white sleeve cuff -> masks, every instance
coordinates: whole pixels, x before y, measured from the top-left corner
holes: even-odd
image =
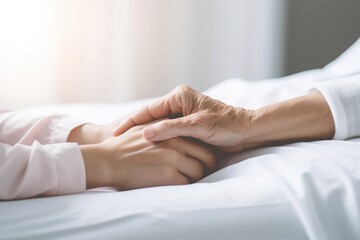
[[[339,79],[326,81],[315,84],[313,89],[310,91],[320,91],[326,100],[329,106],[332,113],[335,125],[335,132],[334,139],[338,140],[342,140],[360,136],[360,75],[353,76]]]

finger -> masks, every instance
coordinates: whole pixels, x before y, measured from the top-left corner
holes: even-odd
[[[179,173],[175,178],[173,184],[170,185],[185,185],[191,183],[191,182],[188,177],[187,177],[181,173]]]
[[[168,116],[172,114],[168,99],[164,97],[149,105],[143,107],[123,120],[113,131],[113,136],[117,136],[123,133],[129,129],[134,126],[151,122],[160,118],[162,118]]]
[[[166,166],[153,165],[145,167],[146,171],[141,173],[142,170],[139,170],[131,176],[136,176],[125,182],[128,183],[120,189],[123,190],[127,190],[140,188],[151,187],[161,186],[178,185],[182,185],[191,183],[191,180],[179,171],[177,166],[173,163],[171,168],[168,163]]]
[[[153,103],[142,108],[134,113],[129,117],[123,120],[118,127],[113,130],[113,135],[117,136],[123,133],[132,127],[136,125],[148,123],[155,120],[166,117],[170,116],[172,114],[178,114],[185,115],[190,114],[191,110],[193,107],[194,100],[193,96],[199,94],[199,93],[187,86],[181,85],[183,86],[179,86],[169,93],[157,101]]]
[[[112,134],[115,137],[120,135],[127,131],[129,129],[136,125],[134,122],[134,121],[131,116],[124,119],[123,119],[117,127],[113,129]]]
[[[196,182],[203,178],[204,176],[205,170],[203,165],[197,160],[184,155],[180,158],[176,158],[175,163],[180,173],[182,174],[192,182]]]
[[[192,181],[189,178],[180,172],[178,167],[177,166],[177,160],[180,158],[173,155],[173,158],[170,157],[170,163],[167,159],[167,164],[162,167],[157,166],[157,174],[155,174],[156,182],[153,186],[174,185],[179,185],[188,184]],[[154,176],[155,175],[150,176],[153,178]]]
[[[186,155],[192,158],[193,158],[197,159],[200,163],[208,169],[210,170],[214,170],[216,166],[216,159],[214,153],[210,149],[199,143],[192,142],[188,140],[187,140],[180,146],[182,146],[184,150]]]
[[[165,120],[146,126],[143,130],[143,134],[145,138],[150,141],[161,141],[173,138],[180,136],[184,136],[197,138],[201,138],[201,129],[197,127],[195,122],[192,119],[194,118],[193,114],[188,116],[182,117],[175,119],[171,119]]]

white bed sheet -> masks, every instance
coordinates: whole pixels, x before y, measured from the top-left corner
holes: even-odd
[[[360,139],[356,139],[349,141],[321,141],[306,143],[299,143],[278,147],[270,147],[224,157],[222,169],[195,184],[183,186],[160,187],[121,192],[105,191],[91,191],[74,195],[4,202],[0,202],[0,239],[128,239],[180,239],[199,239],[216,240],[220,239],[273,240],[338,239],[351,240],[360,239]],[[306,93],[314,82],[331,78],[333,65],[322,70],[310,71],[285,78],[254,82],[233,79],[223,82],[206,92],[211,96],[231,104],[254,108],[267,104]],[[99,123],[104,123],[114,118],[114,115],[122,116],[153,100],[149,99],[123,104],[67,105],[40,107],[26,110],[36,113],[64,112],[84,120]],[[344,65],[345,57],[340,62]]]
[[[281,147],[266,148],[232,156],[227,161],[226,167],[195,184],[184,186],[161,187],[122,192],[103,191],[56,197],[4,202],[0,202],[0,239],[7,239],[180,239],[266,239],[270,240],[307,239],[359,239],[359,222],[360,151],[360,141],[325,141],[293,144]]]

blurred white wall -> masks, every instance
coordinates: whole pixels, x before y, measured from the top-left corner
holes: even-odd
[[[117,102],[164,94],[179,84],[184,83],[192,86],[198,90],[203,90],[220,81],[232,77],[240,77],[252,79],[267,78],[281,75],[283,71],[283,59],[285,0],[88,0],[0,0],[0,106],[13,108],[41,104],[72,102]]]

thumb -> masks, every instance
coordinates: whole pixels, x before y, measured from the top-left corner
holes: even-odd
[[[181,118],[165,120],[152,124],[148,126],[143,129],[143,134],[145,138],[146,139],[150,141],[160,141],[169,139],[181,136],[196,137],[194,136],[198,135],[196,131],[196,126],[193,125],[195,124],[189,124],[188,125],[190,116],[185,116],[187,117],[181,117]]]

